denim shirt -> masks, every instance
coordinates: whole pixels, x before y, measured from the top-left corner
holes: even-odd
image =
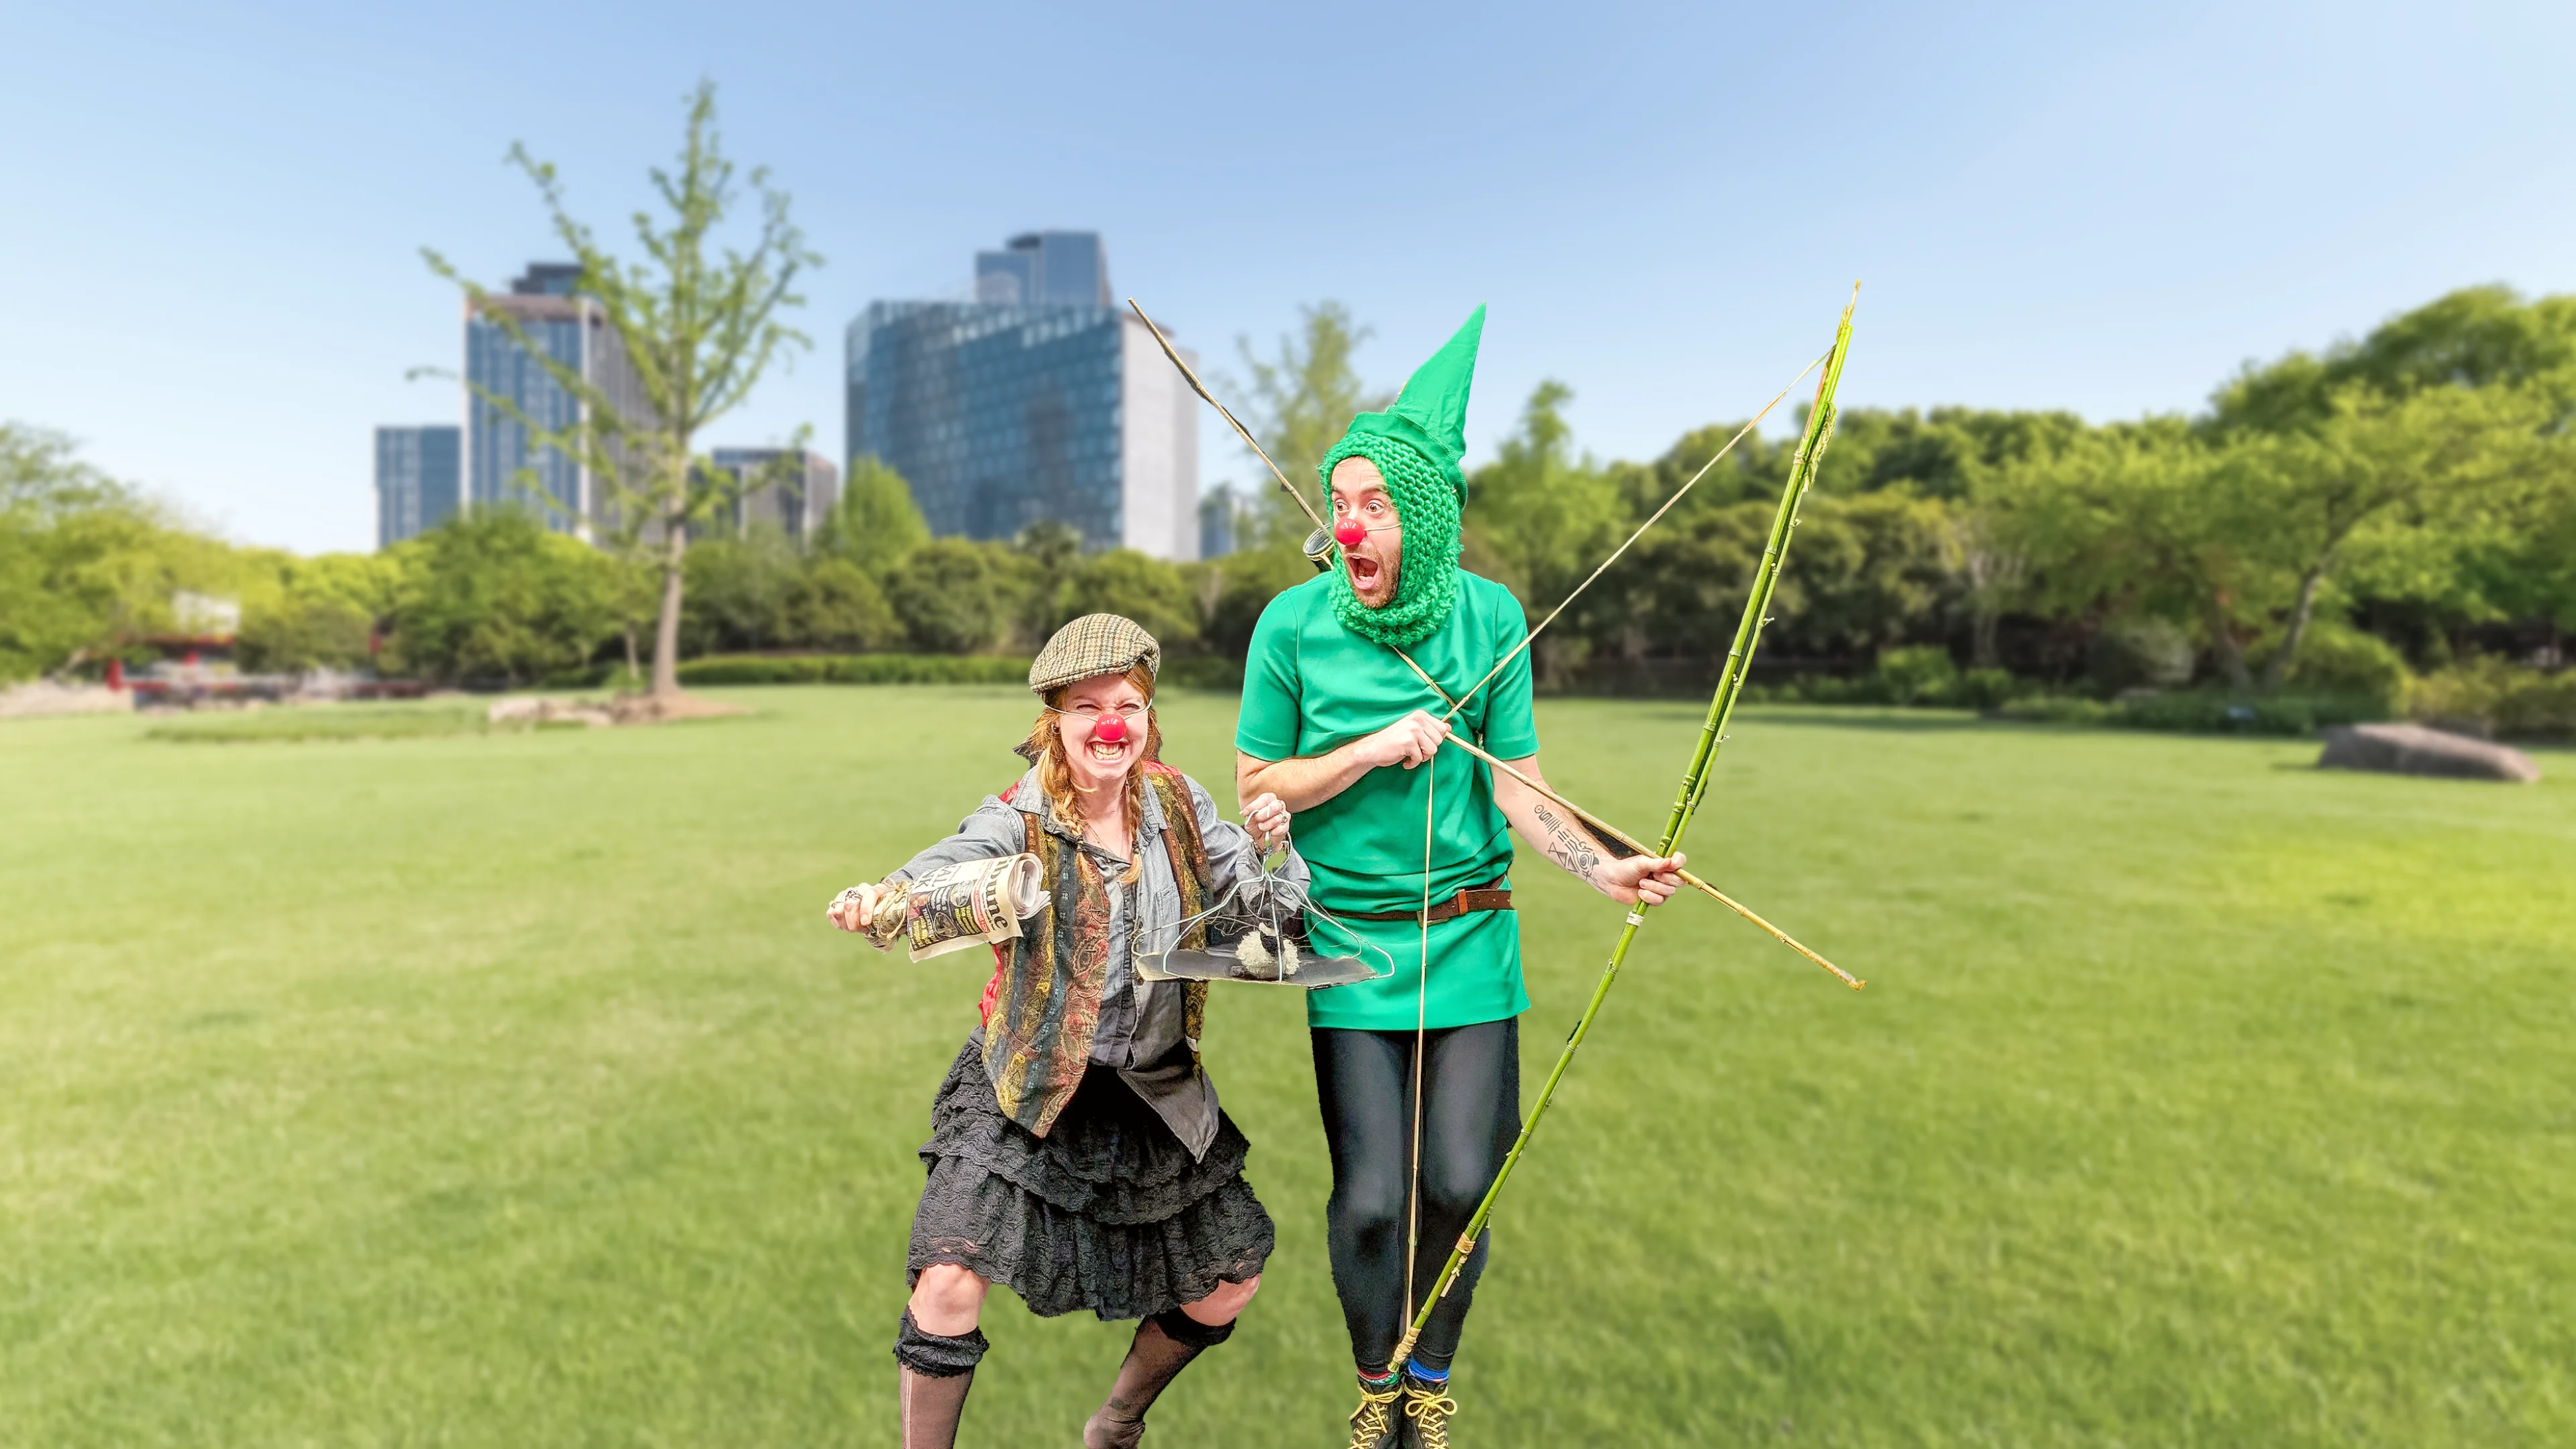
[[[1197,1155],[1213,1140],[1218,1116],[1214,1090],[1191,1066],[1188,1054],[1199,1044],[1184,1037],[1184,982],[1143,980],[1134,969],[1134,955],[1159,953],[1177,943],[1183,920],[1180,891],[1163,838],[1166,825],[1159,799],[1151,789],[1142,793],[1139,825],[1131,857],[1142,865],[1136,883],[1120,884],[1128,864],[1084,840],[1080,822],[1067,820],[1048,803],[1034,766],[1011,791],[1016,804],[989,795],[952,835],[921,851],[886,880],[907,880],[952,863],[1018,854],[1026,847],[1021,805],[1033,803],[1043,829],[1088,852],[1110,878],[1111,926],[1098,1032],[1090,1049],[1093,1063],[1115,1068]],[[1260,855],[1245,829],[1220,817],[1210,796],[1193,778],[1186,780],[1215,893],[1261,876]],[[1291,845],[1272,888],[1284,907],[1295,907],[1308,882],[1307,867]]]

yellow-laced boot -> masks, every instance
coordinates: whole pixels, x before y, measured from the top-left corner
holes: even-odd
[[[1360,1382],[1361,1403],[1350,1417],[1349,1449],[1391,1449],[1396,1441],[1396,1409],[1403,1390],[1400,1379],[1383,1391],[1373,1391],[1365,1379]]]
[[[1407,1427],[1405,1443],[1413,1449],[1450,1449],[1446,1425],[1459,1406],[1447,1395],[1445,1382],[1435,1384],[1406,1374],[1401,1383],[1401,1412]]]

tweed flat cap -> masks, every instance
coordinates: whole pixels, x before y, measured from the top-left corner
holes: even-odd
[[[1159,676],[1160,647],[1148,632],[1131,620],[1115,614],[1097,613],[1077,618],[1059,629],[1032,663],[1029,679],[1031,691],[1042,695],[1062,685],[1097,676],[1122,672],[1140,661]]]

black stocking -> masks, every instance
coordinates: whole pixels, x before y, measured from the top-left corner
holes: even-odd
[[[1141,1323],[1106,1401],[1084,1426],[1085,1449],[1134,1449],[1145,1431],[1144,1416],[1161,1392],[1201,1351],[1223,1341],[1233,1331],[1233,1324],[1203,1325],[1176,1308]]]

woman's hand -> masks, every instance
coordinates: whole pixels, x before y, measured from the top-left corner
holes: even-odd
[[[827,908],[827,917],[837,927],[846,932],[864,932],[873,924],[876,889],[872,886],[862,885],[849,888]]]
[[[1264,792],[1246,803],[1243,814],[1245,828],[1252,835],[1257,849],[1265,853],[1274,845],[1286,841],[1290,831],[1290,812],[1275,794]]]

